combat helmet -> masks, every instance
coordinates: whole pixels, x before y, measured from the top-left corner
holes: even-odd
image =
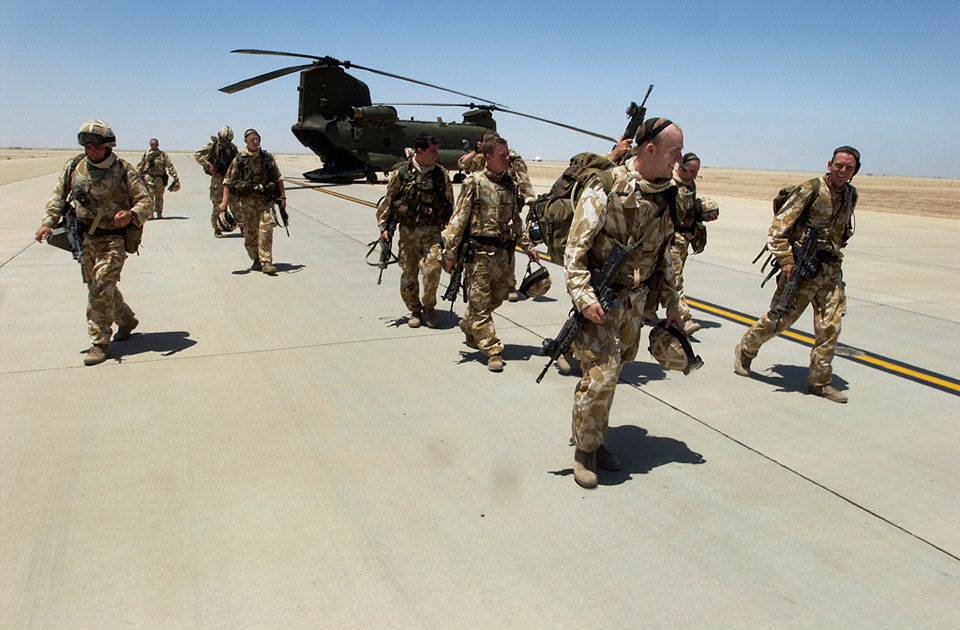
[[[678,329],[675,323],[665,329],[665,319],[653,327],[649,335],[649,345],[648,349],[651,355],[660,365],[666,369],[682,371],[685,376],[692,370],[699,369],[703,364],[702,359],[693,353],[693,349],[683,332]]]
[[[549,274],[546,268],[538,262],[539,268],[531,272],[531,263],[528,263],[525,275],[518,289],[518,291],[528,297],[534,298],[543,296],[548,292],[552,284]]]
[[[221,232],[231,232],[236,229],[238,225],[235,219],[229,211],[230,210],[225,210],[219,214],[217,220],[217,224]]]
[[[116,139],[113,130],[105,122],[95,119],[83,122],[78,133],[78,143],[82,146],[89,144],[96,146],[116,147]]]
[[[218,137],[222,140],[229,142],[233,140],[234,136],[232,129],[228,126],[223,126],[218,133]]]

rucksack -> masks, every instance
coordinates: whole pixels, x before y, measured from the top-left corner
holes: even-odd
[[[531,224],[536,223],[539,227],[541,238],[532,240],[544,242],[551,260],[561,265],[575,208],[583,191],[594,177],[600,177],[605,193],[609,193],[613,182],[612,169],[617,165],[606,157],[584,151],[570,158],[570,164],[555,182],[547,193],[539,195],[531,205]]]

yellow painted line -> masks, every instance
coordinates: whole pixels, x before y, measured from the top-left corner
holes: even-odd
[[[883,359],[865,354],[860,355],[843,355],[847,358],[869,364],[888,371],[900,374],[944,388],[960,392],[960,384],[950,381],[903,366],[892,363]],[[757,319],[701,302],[687,297],[687,303],[696,309],[716,314],[727,319],[739,322],[749,326],[755,323]],[[291,179],[308,188],[339,198],[375,208],[376,204],[368,201],[353,197],[325,188],[312,185],[307,181]],[[778,335],[812,346],[815,342],[814,337],[789,330],[784,330]],[[541,252],[540,257],[545,261],[554,262],[548,254]]]
[[[864,354],[862,355],[843,355],[847,358],[876,366],[890,372],[894,372],[941,387],[960,392],[960,384],[943,379],[933,375],[923,373],[905,366],[898,365],[877,357]],[[720,308],[697,301],[688,297],[687,301],[689,305],[700,310],[716,314],[728,319],[751,325],[757,321],[755,318],[748,317]],[[812,337],[788,330],[778,333],[782,336],[793,339],[812,346],[816,340]]]
[[[329,189],[313,185],[308,181],[293,179],[295,178],[285,178],[285,180],[293,181],[307,188],[320,192],[349,201],[354,202],[374,208],[378,206],[375,203],[343,194]]]

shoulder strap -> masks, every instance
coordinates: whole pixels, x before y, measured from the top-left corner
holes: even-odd
[[[67,175],[65,181],[65,190],[62,196],[65,203],[70,193],[72,176],[78,165],[81,160],[86,156],[82,154],[74,157],[69,166],[67,171]]]

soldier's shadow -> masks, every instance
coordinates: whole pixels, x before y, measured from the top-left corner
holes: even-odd
[[[774,392],[791,393],[807,393],[809,368],[805,366],[775,364],[763,373],[755,371],[751,372],[750,378],[775,387]],[[848,389],[848,382],[844,379],[834,375],[831,383],[839,390],[843,391]]]
[[[503,360],[508,363],[512,361],[528,361],[531,357],[540,355],[540,347],[510,344],[504,344],[504,349],[502,355]],[[486,364],[486,357],[480,350],[467,349],[469,350],[460,350],[461,357],[457,362],[458,365],[477,361]]]
[[[657,381],[664,380],[667,376],[666,370],[652,359],[649,361],[641,361],[637,360],[629,362],[623,366],[620,377],[621,381],[627,384],[635,386],[640,386],[652,381]],[[641,352],[646,351],[642,347]]]
[[[163,216],[152,220],[156,221],[179,220],[190,220],[190,217],[182,216],[169,216],[165,215]]]
[[[305,265],[301,264],[294,264],[284,263],[275,263],[274,264],[278,271],[278,273],[296,273],[305,268]]]
[[[455,314],[450,314],[449,310],[443,310],[437,309],[438,323],[436,330],[447,330],[456,328],[460,320],[459,316]],[[385,322],[387,326],[398,328],[407,325],[411,315],[405,315],[397,318],[380,318]],[[431,330],[422,323],[421,328]]]
[[[608,428],[604,444],[621,459],[622,466],[619,471],[598,470],[599,485],[619,485],[632,479],[633,475],[647,474],[657,467],[672,463],[689,464],[696,465],[706,463],[705,458],[701,454],[691,450],[684,442],[666,437],[651,436],[646,429],[629,425]],[[549,472],[559,476],[568,476],[573,474],[572,468]]]
[[[166,332],[142,333],[134,332],[128,340],[121,342],[114,342],[110,344],[110,355],[120,363],[124,357],[147,353],[158,353],[162,356],[170,356],[191,347],[198,342],[189,338],[190,333],[186,331],[164,331]]]

